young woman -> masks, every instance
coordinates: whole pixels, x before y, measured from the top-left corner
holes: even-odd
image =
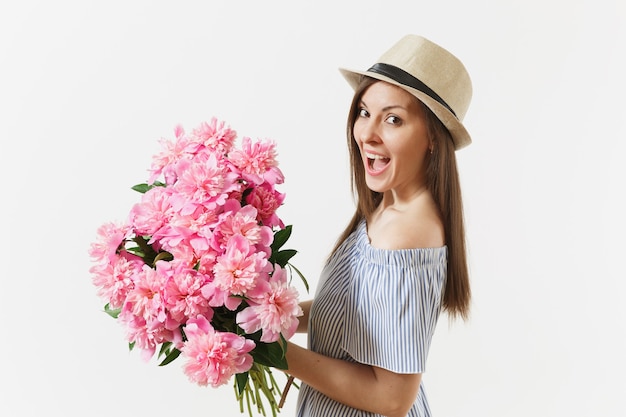
[[[367,71],[340,70],[355,90],[347,124],[347,136],[351,157],[352,183],[357,199],[357,208],[352,220],[340,238],[323,271],[314,300],[301,304],[305,313],[299,331],[308,331],[308,350],[290,342],[287,349],[288,373],[302,381],[298,402],[298,417],[384,416],[395,417],[431,415],[420,377],[425,370],[427,354],[440,312],[445,311],[452,317],[466,318],[469,312],[470,292],[466,255],[461,194],[454,152],[472,142],[462,122],[471,98],[471,81],[462,63],[443,48],[420,36],[408,35],[400,40]]]

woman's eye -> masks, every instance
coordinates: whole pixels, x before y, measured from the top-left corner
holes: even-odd
[[[392,116],[387,117],[386,121],[391,124],[396,125],[401,123],[401,119],[399,117],[391,115]]]
[[[369,115],[368,111],[362,108],[360,108],[358,113],[359,117],[368,117]]]

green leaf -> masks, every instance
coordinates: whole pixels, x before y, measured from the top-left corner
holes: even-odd
[[[248,372],[244,372],[235,375],[235,379],[236,383],[237,391],[240,397],[242,395],[248,382],[248,378],[249,374]]]
[[[115,319],[117,319],[121,311],[121,308],[112,309],[111,310],[109,302],[104,306],[104,310],[107,314]]]
[[[163,343],[162,344],[160,350],[157,357],[159,358],[165,355],[167,356],[170,352],[170,347],[172,346],[172,342],[165,342]]]
[[[131,240],[137,244],[139,249],[134,249],[133,252],[140,256],[142,255],[144,261],[148,266],[154,267],[157,261],[161,260],[170,261],[173,259],[173,255],[169,252],[165,251],[156,252],[152,246],[148,243],[150,240],[150,236],[136,236]]]
[[[241,196],[240,203],[242,207],[248,204],[246,201],[248,196],[249,196],[254,189],[254,187],[249,187],[244,190]]]
[[[284,353],[283,348],[280,343],[276,342],[270,343],[257,342],[255,348],[250,352],[255,362],[264,365],[281,369],[287,369],[287,362]]]
[[[156,186],[163,186],[167,185],[163,183],[158,181],[155,181],[154,183],[150,185],[146,183],[144,183],[138,184],[132,187],[131,188],[131,189],[140,193],[145,193]]]
[[[151,186],[145,183],[141,183],[143,184],[138,184],[130,188],[133,190],[143,194],[144,193],[148,191],[152,188]]]
[[[144,255],[144,254],[140,248],[136,246],[127,248],[124,249],[128,252],[130,252],[138,256],[143,257]]]
[[[279,344],[281,348],[283,357],[285,357],[287,352],[288,345],[287,341],[282,333],[280,335],[280,342]]]
[[[144,260],[147,264],[151,265],[153,261],[157,254],[155,250],[148,243],[149,239],[147,239],[141,236],[136,236],[132,239],[138,246],[144,254]]]
[[[272,252],[276,252],[286,243],[290,236],[292,231],[292,225],[287,225],[284,229],[278,230],[274,235],[274,239],[271,245]]]
[[[181,351],[175,348],[172,349],[172,350],[159,365],[160,366],[164,366],[174,361],[181,353]]]
[[[273,263],[280,265],[283,269],[285,267],[291,258],[297,254],[297,251],[292,249],[286,249],[277,252],[273,252],[269,260]]]
[[[308,294],[309,290],[309,286],[308,282],[300,270],[296,267],[293,264],[289,263],[289,267],[291,268],[298,274],[302,281],[304,285],[307,292]]]
[[[160,260],[169,261],[173,260],[174,258],[172,254],[166,251],[161,251],[163,252],[159,252],[154,259],[153,263],[156,264],[156,262]]]

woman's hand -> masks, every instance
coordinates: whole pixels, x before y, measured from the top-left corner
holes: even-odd
[[[392,417],[405,417],[412,406],[418,394],[422,374],[399,374],[373,366],[331,358],[311,351],[289,342],[287,349],[287,360],[289,368],[286,372],[297,378],[334,400],[351,407]]]

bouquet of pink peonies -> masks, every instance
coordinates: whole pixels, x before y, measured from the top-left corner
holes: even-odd
[[[244,136],[240,149],[235,146],[236,132],[214,118],[209,123],[203,122],[189,134],[179,125],[175,130],[175,141],[162,140],[162,151],[154,156],[148,182],[132,187],[143,196],[132,208],[124,224],[106,223],[97,230],[97,238],[88,252],[95,264],[90,271],[99,296],[106,302],[105,311],[125,326],[130,349],[139,348],[147,361],[157,355],[161,365],[169,364],[181,355],[185,359],[183,370],[190,380],[200,385],[218,387],[234,378],[235,393],[242,413],[246,406],[251,417],[253,404],[265,415],[262,396],[268,401],[274,416],[280,410],[282,398],[293,379],[286,374],[289,383],[282,392],[270,368],[286,369],[285,343],[295,332],[302,312],[298,302],[298,292],[291,283],[292,271],[299,275],[308,291],[305,277],[289,262],[297,251],[283,248],[291,233],[291,226],[285,226],[276,213],[285,196],[274,188],[285,180],[277,164],[275,145],[272,141],[254,141]]]

